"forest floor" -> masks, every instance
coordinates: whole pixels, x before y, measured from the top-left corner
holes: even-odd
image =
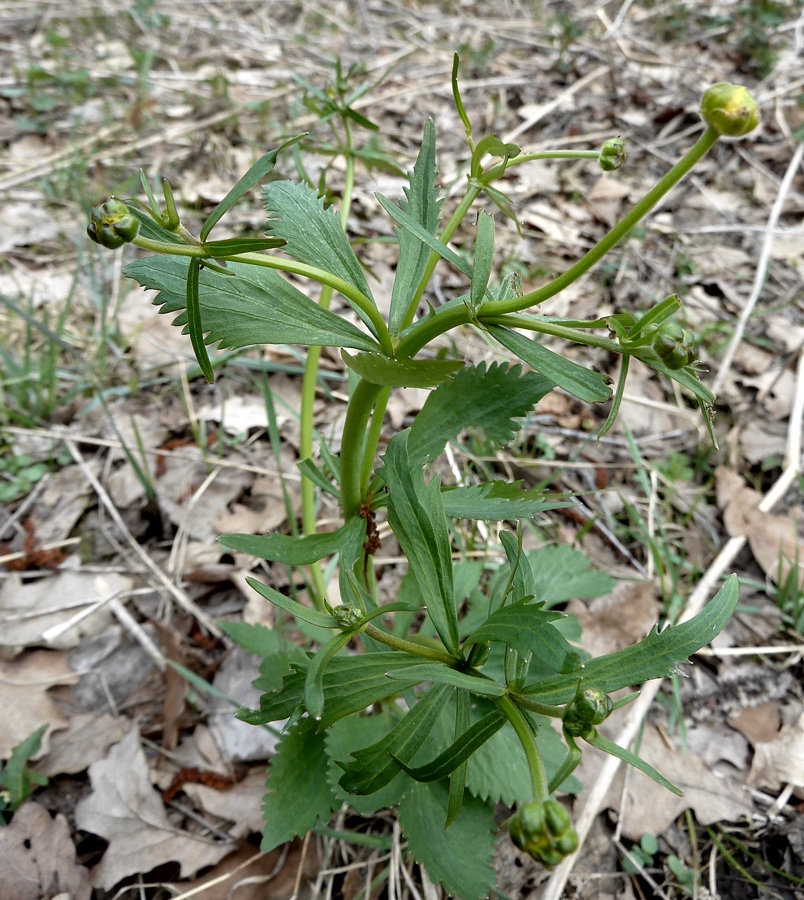
[[[283,530],[298,509],[298,415],[303,357],[291,346],[235,353],[210,386],[199,375],[188,340],[121,271],[139,250],[104,251],[85,236],[90,207],[110,196],[141,196],[139,173],[170,180],[191,231],[265,150],[302,131],[324,144],[329,128],[303,100],[333,80],[336,58],[355,84],[373,84],[354,106],[379,127],[372,144],[412,167],[427,117],[434,119],[446,209],[465,172],[467,149],[449,84],[453,53],[460,52],[463,98],[477,135],[492,132],[527,149],[592,148],[619,134],[627,144],[627,163],[611,175],[584,161],[530,162],[504,181],[523,230],[498,214],[499,275],[515,272],[532,288],[575,261],[691,145],[700,130],[697,101],[709,83],[728,81],[746,84],[761,105],[763,127],[743,142],[722,142],[606,260],[540,313],[585,319],[642,307],[674,292],[683,300],[683,321],[699,338],[702,381],[716,392],[716,450],[690,402],[650,370],[632,367],[619,420],[604,439],[594,437],[608,412],[555,392],[536,408],[520,441],[492,461],[514,477],[583,496],[582,508],[545,514],[528,533],[532,547],[558,542],[583,551],[596,567],[624,579],[612,595],[568,605],[583,626],[583,647],[597,654],[628,646],[732,571],[741,576],[741,601],[732,623],[685,673],[662,684],[641,731],[641,753],[686,791],[681,800],[620,773],[587,809],[589,832],[572,870],[550,873],[500,840],[498,894],[513,898],[804,897],[804,606],[801,445],[804,392],[804,172],[804,14],[793,0],[570,3],[551,0],[269,2],[221,0],[0,0],[0,251],[0,761],[41,726],[48,726],[32,769],[46,778],[0,833],[0,895],[6,899],[358,897],[370,872],[399,867],[389,880],[399,897],[438,896],[405,852],[390,812],[373,827],[390,841],[390,855],[321,833],[264,856],[258,853],[265,763],[273,748],[269,734],[234,721],[226,697],[254,706],[257,662],[222,639],[217,621],[272,622],[244,579],[259,561],[225,551],[215,540],[221,533]],[[399,197],[405,180],[396,173],[359,168],[348,232],[382,297],[393,280],[396,247],[374,192]],[[345,370],[339,354],[324,352],[316,425],[336,445],[343,422]],[[254,190],[219,225],[218,237],[260,233],[266,215]],[[388,417],[396,429],[420,408],[424,392],[405,389],[392,397]],[[434,304],[462,293],[466,279],[444,266],[437,275]],[[601,763],[590,752],[580,770],[579,812],[601,776]],[[376,557],[380,578],[392,586],[399,564],[389,544]],[[467,330],[464,351],[478,361],[490,351],[476,332]],[[453,449],[453,470],[474,463],[470,444]],[[584,360],[616,377],[615,361],[602,352]],[[60,882],[37,883],[36,853]],[[117,790],[121,770],[136,787],[123,805]],[[324,174],[336,196],[343,176],[337,164]],[[281,452],[268,440],[270,411],[281,435]],[[473,236],[467,228],[451,244],[469,253]],[[305,153],[305,166],[317,176],[324,158]],[[629,726],[626,709],[613,724],[612,738]],[[280,159],[281,175],[295,177],[291,156]],[[196,674],[190,684],[166,660]],[[488,559],[500,558],[491,533]],[[348,828],[345,810],[331,828]]]

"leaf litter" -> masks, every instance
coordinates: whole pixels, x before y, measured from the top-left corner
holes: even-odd
[[[209,750],[189,752],[184,763],[222,774],[240,758],[237,741],[227,744],[229,712],[202,703],[192,687],[166,717],[155,620],[179,633],[185,664],[237,699],[257,673],[245,666],[222,663],[225,647],[182,622],[163,583],[126,546],[119,524],[109,521],[78,465],[54,471],[31,511],[37,547],[81,535],[88,547],[45,578],[12,572],[0,589],[12,617],[59,607],[3,635],[9,657],[0,662],[0,712],[11,726],[0,747],[0,757],[41,724],[50,723],[38,767],[53,777],[89,775],[92,791],[74,811],[111,843],[93,865],[94,898],[110,897],[117,882],[173,861],[187,878],[210,864],[209,883],[253,856],[245,831],[260,827],[253,800],[262,791],[257,767],[226,791],[188,782],[183,793],[211,828],[161,803],[153,769],[167,723]],[[651,149],[623,180],[540,164],[516,173],[527,239],[515,249],[524,261],[550,269],[577,255],[623,201],[641,189],[639,169],[667,151],[652,144],[662,114],[684,108],[704,80],[739,80],[733,57],[710,44],[705,55],[675,44],[682,67],[667,67],[653,30],[660,14],[648,9],[623,17],[613,43],[583,17],[590,34],[565,51],[574,71],[558,76],[562,56],[541,23],[529,34],[505,3],[493,19],[467,2],[458,13],[427,7],[392,11],[428,43],[426,53],[389,30],[386,6],[365,9],[362,27],[342,27],[337,36],[340,51],[383,69],[382,53],[399,51],[403,61],[380,88],[375,104],[386,130],[410,147],[419,139],[423,110],[438,115],[446,178],[458,173],[463,148],[443,89],[454,42],[465,33],[476,77],[500,86],[498,111],[482,106],[488,87],[469,95],[500,133],[534,122],[518,139],[527,146],[605,130],[625,132]],[[226,396],[194,385],[171,394],[149,385],[110,406],[116,429],[99,409],[75,416],[82,404],[65,409],[61,423],[42,431],[8,429],[6,438],[15,449],[38,441],[37,459],[51,464],[58,452],[58,428],[74,439],[122,514],[123,525],[148,546],[151,559],[212,616],[271,622],[253,592],[247,601],[238,584],[251,560],[225,558],[213,540],[224,529],[256,533],[285,526],[284,496],[269,455],[263,397],[255,385],[240,377],[226,383]],[[180,1],[152,37],[174,66],[172,78],[158,65],[151,70],[146,104],[123,82],[111,88],[113,124],[88,144],[91,179],[116,186],[139,165],[153,165],[151,141],[199,195],[184,198],[204,205],[200,185],[228,184],[244,169],[243,147],[265,144],[264,121],[249,112],[270,92],[282,105],[291,91],[277,83],[301,66],[313,81],[326,77],[324,62],[297,49],[292,25],[269,10],[253,11],[234,65],[217,30]],[[596,278],[543,314],[587,315],[621,306],[638,308],[643,291],[687,290],[695,328],[722,328],[738,316],[769,207],[789,151],[770,122],[749,174],[736,186],[725,166],[704,168],[705,194],[688,186],[647,224],[645,243],[631,242],[602,289]],[[802,346],[804,311],[793,301],[804,267],[793,213],[802,209],[799,183],[789,197],[757,321],[722,386],[722,441],[730,428],[743,430],[730,449],[731,479],[720,493],[726,534],[747,535],[754,560],[739,559],[746,572],[775,581],[781,555],[792,561],[800,550],[795,495],[780,515],[758,511],[765,464],[783,457],[794,386],[792,361]],[[42,230],[47,217],[34,216],[12,235],[14,277],[3,276],[3,294],[51,310],[71,299],[76,315],[95,320],[98,295],[115,298],[122,342],[113,352],[118,386],[174,371],[175,353],[188,362],[187,346],[139,293],[121,299],[114,275],[88,272],[74,284],[74,262],[47,256],[62,235],[78,233],[71,220]],[[90,109],[57,95],[53,113],[36,112],[48,138],[24,132],[33,96],[14,99],[0,184],[23,185],[28,194],[9,197],[5,207],[29,209],[45,195],[37,176],[68,176],[70,163],[48,154],[69,147],[66,136]],[[703,823],[754,812],[744,793],[728,791],[691,748],[681,751],[649,726],[645,746],[657,768],[690,782],[685,806],[639,804],[640,794],[623,805],[624,822],[636,808],[648,818],[630,820],[625,835],[662,831],[689,804]],[[746,735],[755,757],[751,781],[769,791],[799,783],[797,689],[790,686],[775,700],[732,708],[728,722]],[[44,893],[58,870],[60,888],[83,900],[89,884],[68,845],[77,838],[69,821],[29,802],[1,834]],[[661,464],[669,449],[692,455],[697,441],[683,403],[638,371],[623,412],[649,463]],[[200,893],[201,897],[266,896],[250,879],[263,879],[270,897],[294,894],[298,873],[321,884],[325,861],[314,838],[305,852],[298,841]],[[636,632],[649,625],[648,588],[622,588],[583,611],[586,640],[618,644],[618,615]],[[549,444],[556,467],[576,462],[577,440],[589,431],[589,410],[552,396],[534,433]],[[95,570],[118,588],[149,587],[151,593],[125,600],[135,625],[103,615],[78,623],[59,640],[79,643],[69,657],[43,638],[52,627],[104,597]],[[616,431],[581,472],[609,474],[602,496],[620,490],[649,519],[650,498],[633,489],[631,459],[623,431]],[[102,78],[133,69],[127,42],[97,29],[91,44],[93,73]],[[564,90],[598,66],[601,48],[621,83],[615,105],[600,78],[573,94]],[[283,440],[282,472],[292,472],[297,427],[286,409],[277,409]],[[388,411],[397,426],[421,407],[424,396],[410,390],[394,396]],[[778,117],[794,115],[788,68],[774,74]],[[622,573],[623,556],[591,535],[582,542],[604,564]],[[175,32],[185,12],[193,15],[198,58],[188,58]],[[145,488],[123,450],[119,434],[154,486],[159,508],[154,520]],[[229,97],[214,99],[202,76],[217,70],[228,80]],[[192,429],[220,423],[225,436],[213,452]],[[169,556],[157,541],[185,532],[187,553]],[[35,833],[47,834],[48,852],[35,860],[24,842]],[[333,53],[332,33],[309,31],[324,60]],[[716,687],[737,667],[728,656],[712,664]],[[336,402],[319,411],[321,426],[338,428]],[[290,408],[297,402],[298,380],[282,374]],[[439,288],[448,298],[462,283],[445,271]],[[211,715],[220,725],[217,743],[198,721]],[[354,236],[367,237],[376,222],[350,221]],[[601,499],[593,512],[616,526],[610,504]],[[234,464],[204,487],[209,471],[223,459]],[[27,60],[15,19],[11,52]],[[256,207],[238,214],[258,229],[263,215]],[[346,845],[329,843],[325,852],[352,861]],[[744,719],[770,703],[769,717],[749,725]],[[703,364],[713,369],[717,361],[708,344],[702,351]],[[747,777],[730,751],[731,779]],[[563,522],[559,531],[574,541],[579,525]],[[681,114],[665,131],[663,141],[674,142]],[[719,723],[706,723],[713,741],[724,734]],[[629,552],[646,559],[640,540],[631,540]],[[47,55],[58,42],[42,41],[35,52]],[[56,18],[55,29],[70,35],[70,21]],[[85,368],[78,373],[91,388],[99,383]],[[130,135],[135,161],[120,154]],[[480,33],[496,45],[484,58]],[[273,68],[266,67],[266,47],[275,48]],[[287,575],[268,566],[273,585]],[[298,481],[288,480],[294,511]],[[12,540],[25,539],[20,516]],[[144,636],[157,646],[157,657],[145,650]],[[436,63],[438,89],[426,81]],[[174,889],[188,892],[198,881],[184,881]],[[657,90],[646,91],[646,66]],[[731,238],[736,223],[752,228]],[[163,129],[174,120],[185,133]],[[188,442],[166,451],[169,439]],[[178,103],[176,84],[189,90]]]

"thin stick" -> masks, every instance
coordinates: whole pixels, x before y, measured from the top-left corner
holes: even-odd
[[[761,295],[768,269],[773,244],[775,237],[775,230],[794,177],[804,156],[804,143],[799,143],[786,171],[775,200],[767,223],[765,237],[757,265],[752,291],[740,315],[734,334],[721,363],[711,387],[712,393],[717,394],[731,366],[737,350],[740,344],[748,321]]]
[[[221,629],[159,568],[131,534],[108,494],[83,458],[75,443],[69,439],[65,439],[65,443],[71,455],[97,494],[98,498],[122,533],[128,544],[161,584],[183,609],[195,617],[209,632],[217,637],[223,637]]]

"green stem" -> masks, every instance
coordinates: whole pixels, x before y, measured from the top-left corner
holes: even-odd
[[[367,496],[368,488],[374,469],[374,461],[381,433],[385,412],[391,393],[391,387],[384,387],[378,395],[375,402],[369,429],[366,436],[360,473],[360,490],[361,500]]]
[[[433,649],[396,637],[378,629],[375,625],[367,624],[363,630],[367,636],[393,649],[450,665],[454,666],[457,660],[446,652]]]
[[[717,142],[719,135],[710,125],[694,145],[620,221],[613,229],[562,275],[542,287],[523,296],[504,301],[484,303],[478,312],[489,314],[493,310],[496,314],[517,312],[538,304],[557,294],[575,281],[601,259],[611,249],[628,234],[633,227],[655,206],[664,195],[678,183]]]
[[[537,151],[508,158],[505,163],[500,163],[484,172],[482,180],[486,183],[501,177],[510,167],[531,161],[553,159],[563,159],[567,160],[578,159],[588,159],[595,160],[599,158],[600,154],[599,150],[555,150],[551,151]]]
[[[348,403],[341,444],[341,484],[342,504],[344,517],[347,522],[358,514],[362,498],[360,486],[367,427],[372,410],[384,389],[380,386],[371,384],[361,379],[356,386]]]
[[[494,702],[510,721],[521,743],[527,759],[532,785],[533,799],[537,801],[543,801],[549,798],[547,777],[543,761],[537,745],[535,736],[525,716],[516,704],[509,697],[495,698]]]
[[[478,320],[483,324],[492,325],[502,325],[507,327],[523,329],[554,336],[576,343],[594,347],[616,353],[623,353],[623,345],[618,341],[590,334],[586,331],[549,321],[537,317],[514,315],[507,315],[503,316],[487,314]]]

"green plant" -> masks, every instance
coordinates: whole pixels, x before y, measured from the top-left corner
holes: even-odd
[[[28,763],[39,751],[42,737],[48,726],[44,724],[13,749],[10,758],[4,765],[0,764],[0,825],[8,824],[13,814],[29,797],[36,787],[48,785],[48,778],[40,773],[29,768]]]
[[[257,726],[288,720],[271,768],[262,848],[266,851],[317,826],[345,801],[362,816],[396,804],[408,847],[432,879],[466,900],[487,895],[493,884],[493,804],[501,799],[517,808],[508,824],[515,843],[550,866],[577,846],[569,812],[553,795],[568,784],[585,742],[629,762],[671,790],[678,790],[636,755],[604,738],[597,729],[612,711],[635,695],[612,701],[612,692],[671,672],[726,625],[738,599],[733,576],[698,617],[652,634],[631,648],[590,660],[572,646],[572,622],[553,606],[570,598],[600,593],[601,579],[568,547],[526,555],[520,527],[500,534],[505,559],[490,575],[480,566],[452,561],[454,520],[514,522],[566,503],[566,498],[500,480],[449,487],[424,472],[464,429],[481,431],[488,446],[508,443],[539,399],[557,386],[590,404],[614,399],[604,430],[614,421],[630,359],[638,359],[693,393],[706,417],[713,398],[697,378],[693,343],[672,318],[681,303],[672,296],[638,317],[626,312],[589,321],[534,315],[527,310],[562,291],[604,257],[725,133],[744,133],[756,119],[755,107],[743,88],[716,86],[703,95],[704,133],[691,149],[600,242],[561,276],[525,294],[513,275],[493,284],[495,221],[485,209],[478,212],[472,261],[456,253],[448,243],[482,194],[513,219],[512,201],[493,184],[510,168],[531,159],[591,159],[610,169],[625,158],[620,141],[594,151],[526,152],[491,135],[476,141],[460,96],[455,57],[453,92],[471,156],[466,191],[444,224],[437,182],[435,127],[428,121],[404,199],[377,198],[397,227],[399,258],[388,318],[382,316],[344,230],[359,156],[352,137],[356,118],[345,87],[320,92],[317,109],[337,126],[347,168],[339,216],[309,184],[274,179],[262,191],[268,215],[267,237],[210,240],[215,223],[302,138],[292,138],[260,159],[213,211],[196,237],[182,225],[169,184],[163,183],[164,211],[143,177],[147,203],[110,201],[93,214],[89,235],[113,248],[126,241],[157,254],[128,264],[126,274],[159,293],[156,301],[188,334],[202,372],[213,380],[208,343],[231,349],[270,342],[308,346],[301,417],[305,440],[299,467],[305,480],[301,535],[226,535],[223,546],[283,565],[310,568],[309,606],[252,578],[250,585],[279,609],[279,628],[231,632],[262,655],[260,708],[239,710],[238,717]],[[353,379],[338,457],[322,442],[313,457],[312,407],[320,346],[338,347]],[[453,354],[430,351],[431,341],[463,326],[472,326],[527,365],[467,365]],[[623,358],[614,398],[607,378],[521,334],[522,330],[604,349]],[[396,601],[380,605],[374,566],[383,515],[409,564]],[[429,388],[430,395],[410,427],[394,435],[376,464],[386,406],[393,387]],[[467,294],[420,311],[433,270],[442,259],[466,277]],[[339,501],[344,523],[332,532],[316,533],[315,489]],[[335,558],[340,604],[329,603],[319,562]],[[324,286],[318,305],[278,273],[291,273]],[[349,304],[360,326],[326,308],[334,290]],[[306,651],[284,638],[283,627],[291,624],[311,643]],[[560,723],[563,745],[549,720]]]

